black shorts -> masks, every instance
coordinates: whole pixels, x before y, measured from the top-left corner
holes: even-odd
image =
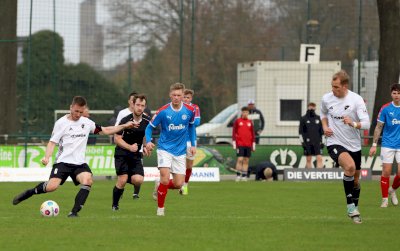
[[[247,158],[251,157],[251,147],[243,147],[239,146],[239,148],[238,146],[236,150],[237,156],[238,157],[249,157]]]
[[[115,163],[115,167],[116,173],[118,176],[126,174],[128,175],[128,182],[130,182],[130,177],[134,175],[139,175],[144,176],[144,172],[142,156],[140,155],[116,155],[115,157],[114,155]]]
[[[61,181],[61,185],[65,182],[68,177],[71,177],[75,185],[81,184],[75,179],[77,175],[83,172],[88,172],[92,174],[91,170],[87,164],[86,163],[79,165],[72,164],[66,163],[60,162],[62,163],[58,163],[54,164],[50,175],[50,178],[59,178],[63,181]]]
[[[352,152],[348,150],[344,147],[339,145],[329,145],[331,146],[327,146],[328,152],[330,156],[334,161],[336,165],[336,167],[339,167],[339,164],[338,159],[340,154],[344,152],[346,152],[350,154],[355,163],[356,170],[361,170],[361,150],[356,152]]]
[[[313,156],[318,155],[322,155],[323,151],[322,152],[321,144],[319,143],[315,144],[305,144],[303,147],[304,151],[304,155],[308,156],[312,155]]]

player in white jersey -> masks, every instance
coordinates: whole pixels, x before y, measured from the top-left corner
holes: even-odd
[[[105,134],[109,135],[125,129],[137,126],[134,122],[131,121],[125,124],[117,126],[104,127],[97,125],[91,120],[83,116],[84,111],[87,103],[85,98],[80,96],[75,96],[70,107],[70,114],[65,115],[56,121],[51,137],[46,149],[44,158],[41,161],[43,165],[47,165],[49,162],[57,143],[59,146],[51,173],[48,181],[39,183],[36,187],[27,190],[16,196],[13,200],[13,204],[16,205],[36,194],[40,194],[55,191],[59,186],[63,184],[68,177],[71,177],[75,185],[80,184],[80,189],[75,198],[75,203],[68,217],[77,217],[87,198],[93,182],[92,177],[92,173],[85,160],[85,155],[89,133],[100,134]]]
[[[332,92],[327,93],[322,97],[321,106],[321,120],[325,136],[327,136],[327,146],[329,154],[336,164],[342,167],[344,171],[343,183],[344,187],[347,204],[347,214],[356,223],[362,223],[358,207],[358,202],[360,191],[359,177],[361,168],[361,138],[359,129],[369,129],[370,125],[369,116],[366,109],[365,103],[362,97],[348,89],[349,83],[349,76],[343,69],[333,75],[331,84],[332,88]]]
[[[383,129],[382,138],[381,156],[382,162],[382,171],[380,187],[381,185],[382,200],[381,207],[384,208],[388,207],[388,197],[390,194],[392,205],[398,205],[398,200],[395,191],[400,185],[400,142],[399,138],[400,134],[400,84],[395,83],[391,87],[391,92],[392,102],[386,104],[382,106],[378,115],[377,122],[374,132],[373,143],[368,154],[371,156],[375,155],[378,141]],[[390,188],[390,178],[394,157],[398,164],[397,173]]]

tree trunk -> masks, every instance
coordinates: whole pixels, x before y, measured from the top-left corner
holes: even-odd
[[[16,133],[16,76],[17,54],[16,29],[17,11],[17,1],[13,0],[3,0],[1,4],[0,13],[0,81],[0,112],[1,116],[0,123],[0,135],[3,134]]]
[[[379,57],[379,64],[377,86],[372,121],[372,126],[370,132],[372,135],[375,126],[378,113],[381,106],[386,103],[391,101],[390,86],[394,83],[398,83],[400,70],[400,24],[400,0],[377,0],[378,13],[380,24],[380,34]]]

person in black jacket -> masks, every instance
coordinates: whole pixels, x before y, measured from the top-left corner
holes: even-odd
[[[248,100],[249,118],[249,119],[253,121],[254,129],[256,137],[256,144],[259,144],[260,140],[260,134],[261,136],[263,129],[264,131],[265,122],[264,117],[262,113],[259,109],[256,108],[254,99],[253,101],[252,99]]]
[[[315,113],[316,105],[315,103],[309,103],[308,106],[307,111],[305,115],[301,117],[299,127],[299,138],[304,150],[304,154],[306,157],[306,168],[313,168],[312,160],[312,156],[316,156],[317,163],[316,166],[318,168],[323,168],[322,155],[324,145],[322,141],[322,135],[324,134],[322,126],[320,117]]]
[[[253,173],[255,174],[255,180],[258,181],[277,181],[278,179],[278,173],[275,165],[268,161],[263,161],[254,166],[250,166],[248,170],[248,178],[252,172]]]

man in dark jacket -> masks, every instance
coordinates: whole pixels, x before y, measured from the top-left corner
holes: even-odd
[[[248,170],[248,178],[252,172],[253,173],[255,174],[255,180],[258,181],[277,181],[278,179],[278,173],[275,165],[268,161],[264,161],[254,166],[250,166]]]
[[[261,134],[264,129],[265,122],[264,119],[262,112],[258,109],[257,109],[255,105],[255,101],[251,99],[251,100],[248,101],[249,117],[250,120],[252,120],[256,137],[256,144],[259,144]]]
[[[316,156],[317,164],[317,168],[323,168],[322,158],[323,146],[322,139],[322,135],[324,134],[322,126],[320,117],[315,113],[316,105],[315,103],[309,103],[307,111],[305,115],[301,117],[299,127],[299,138],[304,150],[304,154],[306,157],[306,168],[313,168],[312,160],[312,156]]]

